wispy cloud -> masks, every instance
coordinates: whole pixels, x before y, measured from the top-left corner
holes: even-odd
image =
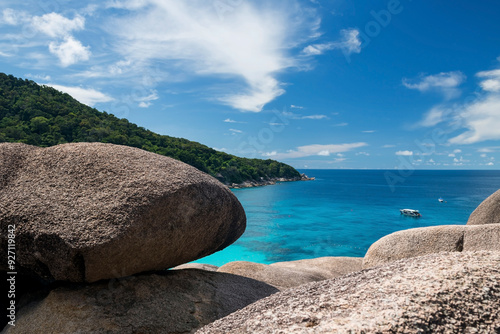
[[[413,156],[413,151],[405,150],[403,151],[398,151],[394,153],[398,156]]]
[[[239,121],[233,120],[229,118],[226,119],[222,122],[228,123],[232,123],[245,124],[246,122]]]
[[[274,158],[278,159],[299,158],[311,156],[329,156],[333,154],[345,152],[361,147],[369,145],[363,142],[359,142],[357,143],[332,144],[326,145],[316,144],[297,147],[295,150],[291,150],[285,153],[279,153],[275,151],[269,153],[265,153],[264,156],[270,156],[271,153]]]
[[[72,87],[53,84],[46,84],[44,85],[52,87],[55,89],[68,94],[80,102],[85,104],[89,106],[93,106],[97,103],[114,101],[114,99],[110,96],[94,89],[87,89],[80,87]]]
[[[422,92],[435,91],[439,92],[444,95],[446,99],[450,99],[455,98],[459,96],[461,92],[457,87],[465,81],[466,77],[462,72],[458,71],[451,72],[443,72],[435,75],[423,76],[417,79],[409,79],[405,78],[401,81],[406,88],[418,90]]]
[[[343,51],[347,55],[354,53],[361,53],[361,41],[359,37],[360,32],[356,29],[346,29],[341,31],[341,39],[338,41],[319,44],[313,44],[309,45],[302,50],[303,54],[309,56],[320,55],[326,52],[326,51],[338,49]]]
[[[450,139],[448,143],[455,144],[470,144],[490,140],[496,140],[500,139],[500,111],[500,94],[488,94],[487,96],[465,107],[455,118],[459,118],[460,122],[467,130],[461,134]]]
[[[320,114],[310,115],[302,115],[295,113],[284,111],[283,114],[283,116],[289,119],[301,120],[308,119],[315,120],[328,119],[328,116]]]
[[[234,129],[233,130],[232,128],[228,130],[234,134],[240,134],[244,132],[242,130]]]
[[[441,123],[446,124],[454,131],[465,130],[460,134],[453,137],[448,140],[448,144],[471,144],[491,140],[496,140],[500,139],[500,112],[500,69],[477,72],[476,77],[481,79],[479,86],[483,91],[470,96],[474,99],[464,104],[448,103],[442,103],[431,108],[424,116],[419,125],[429,127],[435,126]],[[444,89],[453,89],[460,84],[465,77],[461,72],[452,72],[440,75],[443,84],[438,85],[439,79],[435,79],[428,81],[436,84],[429,84],[429,88],[424,84],[422,84],[421,90],[431,89],[433,87],[441,87]]]
[[[112,1],[111,6],[134,11],[129,14],[114,20],[107,25],[107,30],[117,37],[116,50],[126,58],[143,62],[161,61],[169,62],[187,74],[194,75],[215,76],[239,79],[243,85],[234,85],[239,89],[217,97],[219,101],[240,110],[258,112],[268,103],[285,92],[281,84],[276,78],[276,73],[297,65],[297,60],[288,52],[297,46],[297,41],[307,40],[317,28],[317,19],[313,12],[303,10],[294,2],[275,2],[260,6],[255,3],[245,2],[233,7],[232,11],[221,19],[216,7],[212,2],[198,0],[188,1],[160,0]]]
[[[139,96],[135,97],[135,101],[139,102],[139,104],[138,106],[142,108],[147,108],[152,105],[152,101],[159,99],[159,98],[158,94],[156,90],[151,90],[150,94],[145,96]]]

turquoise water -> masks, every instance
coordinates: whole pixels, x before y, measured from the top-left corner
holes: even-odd
[[[414,171],[402,176],[396,171],[370,170],[305,170],[307,175],[316,177],[316,181],[286,182],[264,187],[233,190],[247,213],[247,229],[240,239],[224,250],[195,262],[213,264],[219,266],[231,261],[249,261],[265,263],[303,259],[325,256],[363,256],[371,244],[380,238],[395,231],[418,227],[454,224],[464,225],[472,211],[487,197],[500,188],[500,171]],[[422,215],[420,219],[400,215],[401,208],[418,209]],[[447,202],[441,203],[437,200],[441,197]]]

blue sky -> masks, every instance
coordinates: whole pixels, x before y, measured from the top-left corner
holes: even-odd
[[[500,2],[492,0],[468,1],[421,1],[399,0],[382,1],[304,0],[247,1],[243,0],[141,0],[75,1],[54,0],[34,1],[2,0],[0,11],[0,71],[54,87],[97,109],[112,113],[159,133],[193,140],[238,156],[276,159],[301,168],[497,169],[500,160]]]

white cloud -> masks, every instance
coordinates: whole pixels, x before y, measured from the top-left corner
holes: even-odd
[[[404,151],[397,151],[395,154],[399,156],[413,156],[413,151],[406,150]]]
[[[418,80],[412,80],[405,78],[402,80],[404,86],[410,89],[418,90],[422,92],[433,91],[437,91],[443,94],[446,99],[450,99],[460,96],[460,91],[457,87],[465,81],[466,77],[462,72],[458,71],[454,71],[452,72],[443,72],[435,75],[431,75],[419,78]]]
[[[302,109],[305,107],[295,105],[291,105],[290,108],[298,109]]]
[[[152,101],[159,99],[159,98],[158,94],[156,90],[151,90],[150,94],[146,96],[136,97],[133,99],[138,102],[139,102],[139,107],[143,108],[147,108],[152,105]]]
[[[21,11],[17,11],[10,8],[9,8],[2,10],[2,18],[0,21],[0,26],[3,22],[3,24],[12,25],[18,25],[25,22],[29,21],[30,17],[26,12]]]
[[[58,57],[60,61],[62,66],[65,67],[72,65],[80,61],[85,61],[89,59],[91,55],[90,47],[82,45],[80,41],[77,40],[70,36],[64,39],[64,41],[60,43],[56,42],[51,42],[49,45],[49,51]]]
[[[487,91],[496,92],[500,92],[500,80],[498,79],[489,79],[480,83],[481,86],[483,90]]]
[[[341,38],[339,41],[320,44],[315,44],[309,45],[302,50],[305,55],[310,56],[320,55],[327,51],[331,50],[338,49],[342,50],[347,55],[354,53],[361,53],[361,41],[359,38],[359,31],[356,29],[347,29],[345,30],[341,30]]]
[[[365,133],[374,133],[377,131],[375,130],[365,130],[361,132]]]
[[[481,82],[480,85],[483,90],[490,92],[500,92],[500,69],[496,69],[498,70],[485,71],[479,72],[475,75],[480,78],[487,78],[487,79]]]
[[[131,0],[127,1],[114,1],[110,5],[114,7],[136,10],[134,12],[109,22],[107,29],[117,38],[116,49],[128,59],[148,62],[155,61],[170,62],[188,75],[196,75],[217,76],[230,79],[240,79],[243,85],[233,85],[237,90],[215,98],[223,103],[240,110],[258,112],[268,103],[285,92],[281,84],[275,77],[278,72],[297,65],[298,61],[291,56],[289,51],[296,47],[299,42],[309,39],[318,24],[314,13],[300,9],[299,5],[284,1],[269,3],[262,7],[252,2],[242,2],[221,18],[214,3],[200,0],[185,1],[163,0]]]
[[[54,12],[39,16],[32,16],[25,12],[8,9],[2,11],[3,22],[10,25],[19,25],[23,24],[23,31],[29,33],[24,33],[23,37],[24,43],[22,46],[26,48],[48,44],[49,52],[58,57],[63,67],[69,66],[81,61],[86,61],[91,57],[90,46],[83,46],[81,42],[72,35],[72,32],[83,30],[85,26],[85,18],[77,14],[73,19],[66,18],[60,14]],[[36,42],[30,41],[26,41],[32,37],[36,37]],[[40,53],[36,56],[40,59]]]
[[[271,152],[267,152],[262,155],[268,157],[273,157],[277,155],[277,151],[273,151]]]
[[[36,16],[32,18],[32,25],[36,30],[45,34],[50,37],[55,38],[65,38],[71,36],[71,31],[76,31],[83,30],[85,25],[85,20],[82,16],[76,15],[74,19],[69,19],[59,14],[53,12],[42,16]]]
[[[496,151],[500,150],[500,147],[483,147],[485,148],[481,148],[476,151],[478,152],[491,153],[498,152]]]
[[[51,84],[46,84],[44,85],[52,87],[55,89],[68,94],[80,102],[89,106],[93,106],[97,103],[109,102],[115,100],[110,96],[105,94],[94,89],[87,89],[80,87],[71,87],[59,85]]]
[[[500,112],[500,94],[489,94],[484,98],[473,103],[465,107],[461,113],[457,116],[467,131],[457,136],[450,139],[448,143],[455,144],[471,144],[488,140],[499,140],[500,138]]]
[[[318,120],[323,119],[328,119],[328,116],[324,115],[316,114],[318,115],[301,115],[296,113],[283,111],[285,112],[281,113],[283,114],[283,116],[289,119],[301,120],[306,119]]]
[[[317,155],[322,156],[329,156],[330,154],[331,153],[327,150],[325,150],[318,152]]]
[[[356,143],[334,144],[326,145],[316,144],[297,147],[297,150],[291,150],[285,153],[277,153],[274,155],[277,159],[298,158],[306,157],[311,156],[328,156],[337,153],[346,152],[360,147],[367,146],[367,143],[361,142]]]
[[[325,119],[329,118],[325,115],[305,115],[307,116],[303,116],[299,119],[311,119],[316,120]]]
[[[245,124],[247,123],[245,122],[233,120],[229,118],[226,119],[222,122],[229,123]]]
[[[425,114],[423,119],[418,125],[431,127],[444,122],[454,131],[466,130],[448,140],[448,144],[471,144],[491,140],[500,140],[500,102],[500,87],[497,90],[497,83],[492,81],[498,80],[498,84],[500,85],[500,68],[494,70],[478,72],[475,77],[486,79],[478,83],[484,91],[471,95],[474,99],[463,104],[451,103],[443,103],[435,106]],[[407,84],[412,88],[424,91],[434,87],[446,89],[453,89],[466,77],[460,72],[451,72],[447,73],[442,73],[431,80],[425,78],[420,83],[412,84]]]
[[[418,123],[418,125],[426,127],[431,127],[436,125],[448,119],[449,115],[453,113],[455,111],[451,108],[449,108],[443,105],[439,105],[432,107],[425,115],[423,120]]]
[[[243,133],[243,131],[236,129],[229,129],[229,131],[230,131],[234,134],[239,133]]]

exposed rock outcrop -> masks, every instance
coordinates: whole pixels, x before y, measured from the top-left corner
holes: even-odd
[[[380,239],[370,246],[363,260],[363,268],[367,268],[395,261],[401,259],[415,257],[433,253],[446,252],[476,251],[487,250],[500,251],[500,224],[491,224],[489,225],[472,226],[462,225],[446,225],[430,227],[417,228],[395,232]]]
[[[473,225],[496,224],[500,224],[500,189],[493,194],[491,195],[485,200],[473,211],[468,220],[467,225]]]
[[[242,261],[231,262],[219,268],[217,272],[225,272],[255,279],[271,285],[281,290],[301,285],[310,282],[319,281],[344,275],[353,272],[361,270],[362,262],[363,258],[335,257],[323,257],[321,258],[275,263],[268,265]]]
[[[429,227],[417,228],[394,232],[383,237],[371,245],[366,254],[363,261],[363,268],[368,268],[406,258],[414,257],[441,252],[459,252],[463,250],[463,242],[465,226],[453,225],[444,225]]]
[[[189,269],[167,271],[128,277],[116,280],[104,281],[86,285],[78,284],[71,284],[52,290],[44,297],[19,310],[15,327],[7,326],[6,333],[11,334],[55,333],[129,334],[142,333],[154,334],[173,333],[189,333],[201,327],[278,291],[267,284],[243,277],[228,274]]]
[[[0,257],[6,259],[8,225],[15,225],[17,261],[18,269],[32,272],[48,280],[63,280],[75,282],[94,282],[98,280],[125,276],[144,271],[165,269],[200,258],[222,249],[234,242],[244,232],[246,221],[244,210],[232,192],[215,179],[186,164],[170,158],[130,147],[97,143],[75,143],[46,148],[36,148],[20,144],[0,144],[0,229]],[[0,270],[5,270],[5,261],[0,264]]]
[[[456,252],[435,254],[402,260],[383,266],[354,273],[334,279],[308,284],[272,295],[203,328],[196,333],[202,334],[225,333],[496,333],[500,332],[500,252]]]

